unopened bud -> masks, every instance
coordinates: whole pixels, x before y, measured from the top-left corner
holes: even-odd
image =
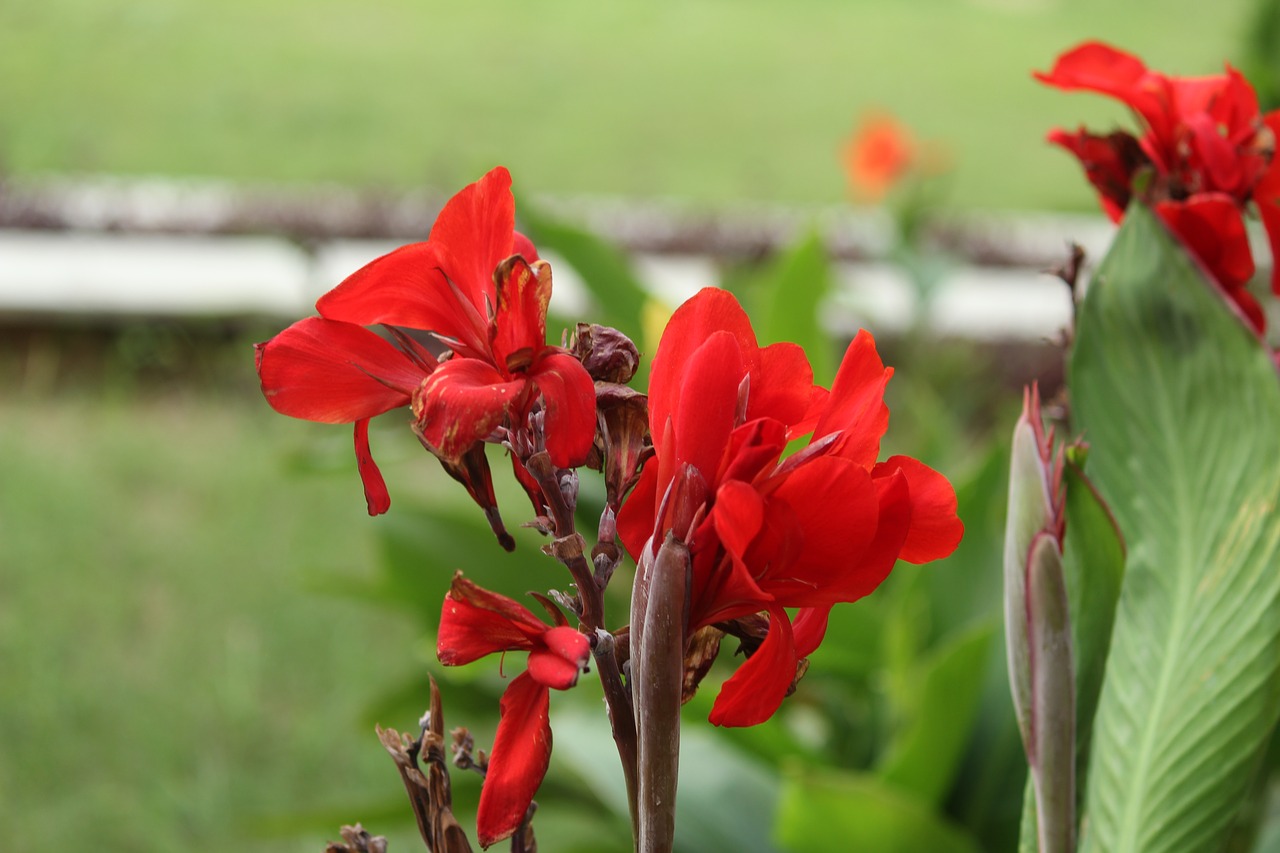
[[[571,345],[571,353],[581,361],[589,374],[594,380],[622,384],[629,382],[636,372],[639,364],[639,353],[635,345],[626,335],[614,328],[597,324],[578,323]]]

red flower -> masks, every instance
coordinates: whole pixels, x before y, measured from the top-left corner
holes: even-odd
[[[545,446],[556,466],[573,467],[585,461],[595,434],[594,384],[581,363],[561,348],[546,345],[546,311],[551,292],[551,271],[526,238],[514,231],[514,206],[508,172],[500,166],[453,197],[441,211],[427,241],[402,247],[366,265],[316,302],[320,317],[302,320],[258,348],[258,368],[267,400],[281,413],[314,421],[355,424],[358,461],[371,515],[390,507],[385,485],[368,451],[367,426],[371,416],[411,404],[419,437],[489,513],[494,505],[483,441],[504,441],[517,450],[515,460]],[[428,331],[448,350],[438,361],[401,328]],[[378,324],[388,327],[399,349],[363,327]]]
[[[500,703],[501,715],[480,798],[477,820],[479,841],[484,848],[511,835],[518,829],[546,772],[553,742],[549,721],[549,688],[565,690],[575,685],[590,656],[589,641],[556,611],[557,625],[550,628],[519,603],[475,585],[458,573],[444,602],[437,644],[438,659],[445,665],[462,665],[498,652],[529,651],[528,669],[509,684]]]
[[[1148,69],[1139,58],[1099,42],[1087,42],[1060,56],[1049,74],[1035,73],[1036,79],[1060,89],[1093,91],[1113,97],[1130,107],[1144,126],[1140,137],[1118,131],[1105,136],[1054,129],[1047,138],[1077,156],[1098,192],[1103,209],[1118,222],[1134,193],[1139,193],[1234,301],[1259,331],[1265,326],[1260,306],[1244,288],[1255,270],[1241,215],[1251,200],[1256,202],[1274,252],[1280,258],[1280,165],[1273,157],[1276,135],[1280,130],[1280,111],[1261,115],[1253,88],[1229,65],[1224,74],[1195,78],[1170,77]],[[1273,268],[1272,288],[1280,294],[1280,266]]]
[[[883,368],[870,335],[861,331],[847,351],[830,393],[813,385],[811,369],[800,346],[785,343],[759,348],[746,314],[728,292],[706,288],[678,309],[664,332],[653,365],[649,391],[652,436],[656,452],[618,517],[618,533],[634,558],[654,553],[669,531],[687,543],[693,556],[688,635],[703,627],[767,610],[770,626],[764,642],[724,685],[710,716],[720,725],[753,725],[774,714],[795,678],[798,662],[819,647],[832,605],[865,597],[885,579],[898,558],[919,563],[947,556],[963,536],[953,488],[941,475],[911,457],[898,456],[875,462],[889,417],[882,392],[893,371]],[[812,432],[810,445],[783,460],[788,441]],[[785,608],[800,608],[793,622]]]

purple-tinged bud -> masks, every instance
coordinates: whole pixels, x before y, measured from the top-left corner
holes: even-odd
[[[614,328],[597,324],[578,323],[570,347],[571,353],[582,362],[589,375],[598,382],[625,384],[634,376],[639,365],[639,353],[635,345],[626,335]]]
[[[597,414],[601,447],[601,455],[607,490],[607,503],[616,512],[625,496],[638,480],[641,466],[652,452],[648,427],[648,401],[646,396],[624,385],[605,382],[596,382]]]

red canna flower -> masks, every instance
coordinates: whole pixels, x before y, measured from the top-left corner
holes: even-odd
[[[445,665],[462,665],[492,654],[513,651],[529,651],[528,668],[508,685],[500,704],[501,715],[480,798],[477,819],[478,839],[484,848],[513,834],[520,826],[548,768],[552,742],[549,720],[549,689],[566,690],[575,685],[590,656],[588,637],[568,625],[563,615],[548,605],[558,624],[550,628],[526,608],[507,597],[488,591],[465,579],[459,571],[444,602],[437,644],[438,659]]]
[[[532,244],[514,229],[514,206],[508,171],[500,166],[454,196],[440,213],[427,241],[402,247],[366,265],[316,302],[320,317],[302,320],[258,348],[258,365],[263,391],[271,405],[282,413],[313,421],[355,424],[357,456],[371,515],[385,512],[390,503],[384,482],[368,451],[368,419],[396,407],[412,406],[415,433],[487,512],[502,538],[482,444],[487,441],[506,442],[521,474],[521,458],[544,448],[558,467],[574,467],[587,459],[595,434],[594,383],[579,361],[561,348],[546,345],[546,312],[552,289],[549,265],[539,260]],[[429,332],[446,352],[438,359],[403,329]],[[383,324],[394,338],[396,346],[363,327]]]
[[[763,722],[774,713],[796,678],[798,662],[819,647],[833,604],[854,601],[872,592],[887,576],[898,558],[921,563],[948,555],[964,533],[952,487],[944,477],[913,458],[901,456],[875,461],[889,419],[882,392],[893,371],[882,366],[870,334],[861,331],[848,348],[830,392],[814,385],[811,369],[801,347],[787,342],[760,348],[745,312],[728,292],[706,288],[678,309],[667,326],[654,359],[649,391],[652,436],[655,452],[617,520],[621,541],[637,560],[653,556],[669,531],[687,543],[693,559],[686,640],[702,627],[767,612],[770,626],[762,644],[724,685],[710,715],[713,724],[742,726]],[[809,446],[783,459],[788,442],[811,432]],[[800,608],[793,621],[786,608]]]
[[[1050,72],[1034,74],[1039,81],[1067,91],[1093,91],[1113,97],[1130,107],[1144,126],[1140,137],[1119,130],[1107,135],[1053,129],[1047,139],[1077,156],[1098,193],[1103,209],[1118,223],[1133,195],[1140,195],[1222,287],[1259,332],[1266,324],[1259,304],[1244,288],[1255,271],[1241,213],[1255,201],[1274,253],[1280,258],[1280,165],[1273,156],[1280,125],[1280,111],[1261,115],[1253,87],[1229,64],[1224,74],[1195,78],[1170,77],[1148,69],[1139,58],[1100,42],[1086,42],[1060,56]],[[1273,268],[1272,289],[1280,294],[1280,266]]]

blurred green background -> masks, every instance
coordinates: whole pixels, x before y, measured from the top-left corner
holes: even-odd
[[[0,359],[0,820],[14,850],[316,850],[354,820],[392,837],[392,850],[419,849],[398,778],[372,733],[372,721],[409,730],[426,702],[433,615],[453,567],[509,594],[564,584],[528,536],[513,558],[488,543],[476,513],[392,414],[374,427],[374,447],[396,501],[388,517],[367,519],[345,430],[275,416],[259,397],[248,345],[278,331],[280,320],[244,318],[69,328],[5,317]],[[511,167],[521,191],[681,198],[723,209],[742,201],[842,203],[848,196],[837,153],[864,108],[885,107],[948,153],[945,204],[953,209],[1093,210],[1093,199],[1073,162],[1040,141],[1048,127],[1124,118],[1099,98],[1065,96],[1033,84],[1028,73],[1084,37],[1103,37],[1174,73],[1210,73],[1251,56],[1250,3],[993,0],[593,3],[227,0],[10,0],[0,3],[0,174],[18,179],[109,173],[454,192],[497,162]],[[1003,691],[996,607],[1003,440],[1017,393],[983,376],[998,354],[911,338],[881,345],[896,366],[889,451],[913,453],[950,474],[960,489],[970,540],[950,562],[903,570],[872,599],[843,609],[800,692],[773,722],[753,730],[721,733],[690,723],[686,849],[720,849],[827,848],[808,834],[813,803],[872,803],[888,849],[1005,849],[1020,809],[1021,759]],[[618,850],[615,756],[598,734],[598,689],[589,678],[572,694],[554,697],[558,742],[538,824],[548,850]],[[502,683],[491,660],[443,681],[448,725],[470,724],[487,740]],[[785,267],[728,275],[749,304],[777,305],[769,288],[788,287]],[[457,781],[462,812],[475,800],[475,782]],[[703,721],[713,690],[703,690],[688,718]],[[521,503],[506,492],[508,521],[519,523]]]

